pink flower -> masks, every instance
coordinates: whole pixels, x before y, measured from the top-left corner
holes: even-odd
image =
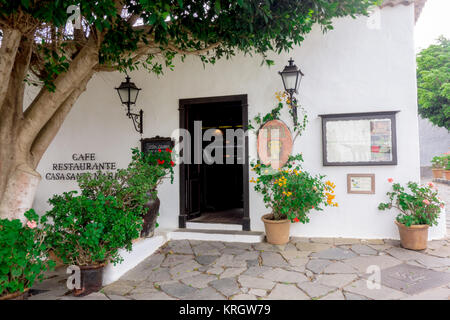
[[[430,205],[430,202],[426,199],[424,199],[423,202],[425,205]]]
[[[429,182],[428,185],[430,188],[434,188],[434,184],[431,182]]]
[[[440,209],[441,207],[443,209],[445,206],[444,202],[443,204],[442,202],[440,205]]]
[[[37,225],[36,221],[32,220],[33,221],[27,221],[27,226],[31,229],[33,229],[37,227]]]
[[[388,182],[391,183],[394,181],[392,178],[388,178]]]

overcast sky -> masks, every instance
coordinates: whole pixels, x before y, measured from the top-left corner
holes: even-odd
[[[421,15],[416,24],[415,31],[415,41],[416,51],[423,49],[434,43],[437,38],[441,35],[443,35],[450,39],[450,0],[428,0],[423,9]]]

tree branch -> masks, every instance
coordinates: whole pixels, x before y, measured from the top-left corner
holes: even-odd
[[[33,142],[41,130],[51,118],[56,111],[61,106],[60,102],[66,100],[73,91],[77,84],[81,83],[92,71],[94,67],[98,62],[98,47],[90,41],[80,52],[72,62],[68,70],[57,77],[54,82],[55,88],[55,92],[49,92],[46,88],[42,88],[29,107],[24,113],[24,121],[19,134],[18,141],[26,150],[30,151]]]
[[[81,94],[86,90],[87,84],[92,77],[94,71],[92,70],[82,81],[81,83],[77,85],[73,91],[65,101],[61,105],[41,130],[35,139],[31,147],[31,152],[30,150],[32,167],[35,169],[50,144],[58,132],[66,117]]]

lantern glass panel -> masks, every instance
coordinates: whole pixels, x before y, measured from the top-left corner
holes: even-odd
[[[139,89],[131,87],[130,90],[130,103],[135,104],[136,102],[139,91]]]
[[[117,90],[122,104],[126,104],[127,103],[129,99],[128,94],[128,88],[118,88]]]
[[[296,91],[297,89],[297,72],[283,72],[282,75],[283,81],[285,88],[286,91]]]

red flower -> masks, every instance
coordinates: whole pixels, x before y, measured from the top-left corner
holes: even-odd
[[[161,153],[163,151],[160,149],[158,149],[158,152]]]
[[[167,147],[165,151],[171,153],[172,153],[172,150],[168,148]]]
[[[176,165],[175,164],[173,161],[170,161],[170,163],[172,167]]]
[[[392,178],[388,178],[388,182],[391,183],[394,181]]]
[[[158,164],[161,164],[159,165],[164,164],[165,161],[160,159],[158,159]]]
[[[295,222],[299,222],[299,219],[297,217],[292,220]]]

